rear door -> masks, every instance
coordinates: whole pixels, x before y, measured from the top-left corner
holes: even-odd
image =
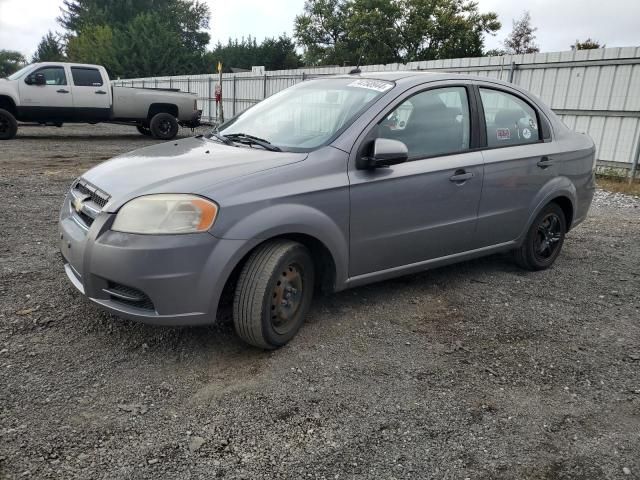
[[[529,216],[535,207],[536,196],[547,182],[558,174],[556,162],[556,146],[551,140],[551,134],[547,121],[539,110],[524,96],[514,90],[490,84],[480,84],[478,89],[480,100],[480,113],[483,132],[486,132],[486,148],[483,152],[485,167],[483,192],[478,215],[477,241],[479,247],[500,244],[517,239],[526,227]]]
[[[69,119],[73,112],[73,101],[67,73],[63,65],[47,65],[34,70],[19,83],[20,103],[20,118],[26,121],[52,121]],[[35,74],[42,74],[45,78],[45,85],[35,85]]]
[[[71,66],[73,105],[75,113],[79,119],[84,119],[93,121],[108,120],[110,116],[110,97],[109,92],[110,87],[97,67]]]
[[[376,124],[371,127],[351,160],[349,170],[351,215],[350,222],[350,277],[401,267],[469,250],[472,246],[482,186],[483,162],[481,151],[473,151],[476,141],[473,128],[475,107],[470,107],[469,100],[474,100],[472,89],[464,85],[454,85],[427,89],[420,87],[413,89],[379,115]],[[367,154],[367,149],[374,139],[381,137],[402,141],[408,147],[409,159],[406,163],[373,170],[360,170],[356,168],[355,157]]]

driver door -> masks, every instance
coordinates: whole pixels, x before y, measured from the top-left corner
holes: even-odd
[[[409,152],[409,161],[391,167],[365,170],[357,169],[354,161],[350,162],[349,174],[351,207],[349,276],[353,277],[401,267],[455,254],[472,249],[483,178],[483,158],[480,152],[470,150],[475,146],[476,136],[472,134],[472,118],[469,98],[475,98],[471,89],[465,86],[452,86],[411,92],[379,116],[376,124],[365,136],[357,155],[365,155],[376,137],[390,138],[404,142]]]
[[[21,82],[19,87],[21,102],[21,113],[25,120],[42,121],[67,118],[73,110],[73,100],[65,68],[61,66],[50,65],[41,67],[31,73]],[[36,85],[35,80],[36,73],[44,75],[45,85]]]

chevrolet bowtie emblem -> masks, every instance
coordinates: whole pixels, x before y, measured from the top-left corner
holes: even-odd
[[[73,207],[76,212],[79,213],[81,212],[83,208],[84,202],[86,199],[86,197],[75,197],[73,201]]]

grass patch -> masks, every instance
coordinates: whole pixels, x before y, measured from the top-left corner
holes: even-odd
[[[640,179],[636,179],[633,183],[629,183],[628,179],[605,176],[598,176],[596,181],[598,186],[604,190],[614,192],[630,195],[636,195],[640,196]]]

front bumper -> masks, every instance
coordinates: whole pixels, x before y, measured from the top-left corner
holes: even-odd
[[[142,235],[126,234],[109,230],[116,215],[101,212],[88,229],[71,211],[68,198],[63,206],[59,226],[60,249],[65,263],[65,271],[73,285],[93,302],[120,317],[157,325],[178,326],[210,324],[215,322],[218,303],[224,286],[234,267],[252,246],[249,242],[241,240],[221,240],[207,233],[182,235]]]

